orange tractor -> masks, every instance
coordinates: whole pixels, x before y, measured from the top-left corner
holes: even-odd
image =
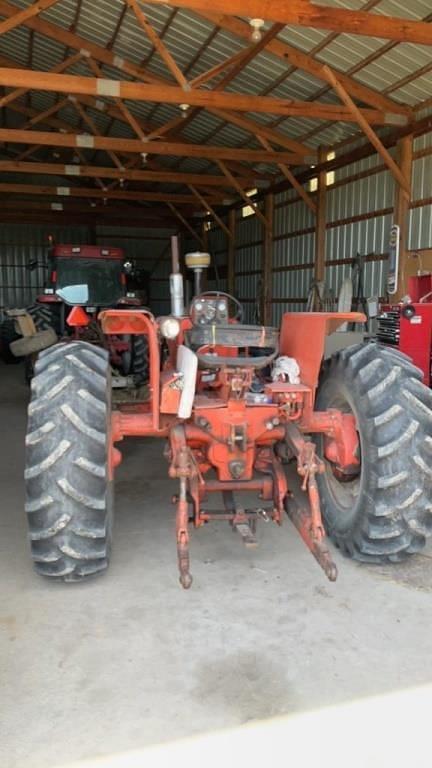
[[[227,520],[248,546],[256,545],[256,524],[260,518],[281,525],[286,512],[329,579],[336,580],[337,570],[326,541],[325,529],[344,554],[369,562],[397,561],[421,549],[432,528],[432,393],[421,383],[421,374],[402,353],[373,343],[347,348],[323,364],[324,339],[344,322],[363,322],[360,313],[285,313],[280,329],[242,324],[242,307],[235,298],[220,292],[201,292],[200,277],[209,260],[208,254],[189,254],[185,261],[196,273],[195,295],[186,315],[183,306],[183,282],[179,271],[177,243],[173,240],[172,315],[156,319],[147,309],[106,309],[98,316],[105,335],[146,335],[149,349],[149,384],[146,398],[112,407],[108,351],[81,340],[58,344],[39,354],[32,389],[26,443],[26,507],[33,560],[38,573],[65,581],[76,581],[106,569],[110,557],[114,474],[122,458],[118,446],[125,437],[165,437],[170,477],[178,480],[176,503],[176,542],[181,586],[190,587],[189,537],[191,524],[198,528],[212,520]],[[287,463],[292,463],[300,476],[302,491],[294,497],[288,484]],[[253,491],[260,497],[255,509],[241,503],[242,493]],[[220,492],[223,502],[220,509],[211,509],[207,499]]]

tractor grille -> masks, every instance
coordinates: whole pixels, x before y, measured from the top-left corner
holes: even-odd
[[[393,308],[382,312],[378,319],[377,340],[382,343],[395,346],[399,346],[400,336],[400,310],[397,308]]]

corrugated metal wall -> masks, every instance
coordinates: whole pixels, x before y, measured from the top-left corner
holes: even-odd
[[[426,205],[416,207],[411,210],[409,233],[409,248],[413,250],[418,249],[423,249],[432,247],[432,139],[432,132],[418,138],[414,142],[414,153],[429,153],[414,160],[413,169],[413,193],[412,195],[413,203],[420,200],[429,201]]]
[[[375,155],[339,169],[335,173],[334,184],[327,189],[326,284],[336,301],[342,281],[351,273],[351,263],[343,263],[359,253],[367,257],[364,274],[364,291],[366,296],[384,296],[386,283],[388,243],[393,217],[395,187],[393,178],[378,156]],[[315,217],[293,190],[275,196],[273,267],[273,323],[278,324],[283,311],[303,311],[313,276],[315,241]],[[413,192],[409,223],[408,246],[410,250],[432,248],[432,132],[414,140]],[[257,300],[260,296],[263,226],[255,215],[244,219],[237,211],[235,265],[236,280],[235,285],[236,295],[244,301],[248,320],[252,321]],[[216,253],[222,269],[227,260],[227,238],[219,229],[210,232],[209,246],[212,256]]]
[[[153,275],[150,284],[150,302],[155,313],[162,314],[169,311],[169,289],[167,276],[169,272],[169,249],[171,230],[152,230],[99,227],[91,231],[86,226],[76,227],[3,224],[0,227],[0,318],[7,308],[24,307],[30,304],[43,287],[46,279],[46,266],[50,234],[56,243],[86,244],[95,239],[97,244],[117,246],[124,249],[125,257],[133,260]],[[30,262],[38,262],[36,270],[29,269]]]

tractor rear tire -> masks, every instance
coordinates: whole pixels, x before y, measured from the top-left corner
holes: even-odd
[[[323,438],[318,438],[318,452],[325,464],[325,473],[317,476],[325,527],[329,535],[344,554],[358,560],[375,563],[396,562],[422,549],[427,536],[432,533],[432,393],[422,382],[422,374],[405,355],[381,345],[371,343],[347,348],[333,356],[325,365],[319,387],[316,405],[317,410],[334,408],[353,413],[356,418],[360,445],[361,469],[358,475],[343,482],[332,464],[324,458]]]
[[[58,336],[60,333],[59,304],[52,304],[48,303],[35,303],[26,308],[26,312],[31,316],[36,327],[37,331],[44,331],[53,328]]]
[[[109,477],[110,423],[111,388],[110,369],[107,351],[81,341],[58,344],[40,353],[32,382],[32,395],[28,411],[28,428],[26,440],[26,502],[32,558],[37,572],[57,580],[69,582],[82,580],[105,570],[109,562],[112,520],[112,484]]]

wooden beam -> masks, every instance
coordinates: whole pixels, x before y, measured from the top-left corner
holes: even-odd
[[[315,249],[314,276],[315,280],[320,282],[325,280],[326,241],[326,190],[327,186],[326,171],[320,170],[318,174],[317,207],[317,211],[315,229]],[[327,150],[320,147],[319,154],[319,163],[322,164],[327,160]]]
[[[100,215],[91,217],[91,215],[57,211],[52,212],[47,211],[29,212],[26,217],[26,222],[40,224],[45,223],[51,225],[61,224],[69,227],[73,224],[82,224],[90,226],[100,225],[131,229],[129,228],[155,229],[159,228],[165,230],[169,227],[173,227],[176,223],[171,218],[166,220],[150,219],[144,221],[139,219],[131,219],[123,217],[117,221],[113,222],[111,217]],[[4,211],[0,210],[0,220],[4,223],[22,223],[22,214]],[[144,255],[139,258],[149,258]]]
[[[151,202],[171,202],[176,205],[186,203],[188,204],[195,203],[195,199],[194,195],[165,193],[147,192],[127,190],[106,190],[78,187],[61,187],[57,186],[5,183],[0,183],[0,193],[33,195],[44,196],[57,196],[61,198],[68,198],[72,197],[108,200],[110,199],[127,200]],[[222,199],[212,197],[209,202],[216,204],[220,203]]]
[[[0,210],[6,210],[10,212],[14,212],[19,216],[22,210],[35,212],[42,211],[83,213],[93,215],[101,214],[116,219],[121,219],[127,216],[130,220],[134,218],[142,220],[159,218],[166,221],[168,217],[171,222],[175,221],[166,212],[166,203],[160,206],[151,207],[115,202],[104,206],[100,200],[94,205],[84,200],[64,199],[60,202],[58,198],[54,196],[50,199],[37,200],[25,199],[13,199],[5,194],[0,195]],[[183,211],[186,216],[186,209],[184,207]],[[192,214],[192,207],[189,212]]]
[[[30,19],[59,2],[59,0],[36,0],[38,1],[22,10],[17,11],[8,18],[0,22],[0,35],[4,34],[20,26]]]
[[[150,41],[159,54],[173,76],[180,86],[186,91],[190,90],[190,86],[174,59],[161,39],[155,31],[138,4],[137,0],[125,0],[128,7],[132,9],[139,23],[144,30]]]
[[[204,185],[211,187],[226,187],[231,186],[225,176],[182,173],[178,173],[161,169],[160,171],[133,169],[124,169],[76,164],[69,165],[58,163],[20,162],[12,160],[0,160],[0,172],[20,173],[34,175],[48,175],[114,179],[120,180],[141,181],[152,183],[170,183]]]
[[[213,91],[221,92],[225,90],[227,85],[233,81],[241,72],[268,44],[283,29],[283,25],[279,24],[275,24],[263,34],[260,40],[244,49],[236,62],[232,64],[225,76],[214,86]],[[200,112],[203,107],[196,107],[188,111],[185,124],[189,124]],[[225,121],[232,122],[225,112],[221,118]],[[288,148],[293,149],[294,141]]]
[[[70,56],[49,71],[54,73],[61,73],[82,59],[82,54],[78,52]],[[0,108],[6,106],[26,93],[29,89],[24,87],[22,88],[18,88],[11,92],[0,98]]]
[[[371,143],[375,148],[385,162],[396,181],[402,188],[408,197],[410,193],[409,187],[404,177],[396,163],[368,122],[354,103],[342,84],[337,79],[330,69],[326,68],[329,79],[334,89],[341,99],[349,109]]]
[[[247,47],[244,51],[243,56],[215,87],[215,90],[223,90],[227,84],[237,77],[241,72],[261,51],[265,49],[268,45],[284,28],[284,24],[277,23],[273,25],[267,30],[263,32],[260,40]]]
[[[99,46],[88,40],[77,35],[71,31],[34,17],[25,24],[32,29],[45,36],[58,42],[62,42],[67,48],[73,48],[90,56],[101,64],[108,65],[144,81],[162,83],[166,81],[129,61],[113,54],[109,49]],[[157,127],[157,136],[162,135],[183,123],[182,118],[170,120],[165,126]],[[0,0],[0,14],[11,17],[16,11],[15,7],[4,0]],[[404,108],[395,106],[394,112]],[[2,66],[12,66],[8,63],[4,62]],[[101,99],[97,99],[99,104],[103,103]],[[245,25],[249,32],[251,28]],[[237,167],[236,172],[242,172]],[[278,143],[284,146],[283,142]]]
[[[51,199],[38,200],[24,199],[19,199],[19,210],[17,206],[18,201],[5,194],[0,194],[0,209],[4,209],[19,214],[18,210],[33,211],[58,211],[93,214],[101,213],[121,217],[125,215],[146,218],[150,215],[154,218],[161,214],[152,209],[130,205],[124,205],[116,203],[104,205],[99,201],[94,207],[87,201],[73,200],[75,199],[59,201],[54,195]]]
[[[263,325],[269,325],[272,321],[272,287],[273,274],[272,270],[273,266],[273,231],[274,209],[274,196],[270,192],[265,198],[265,217],[268,224],[265,230],[264,237],[262,255],[262,301],[261,316]]]
[[[228,241],[227,268],[227,275],[228,293],[235,296],[235,253],[236,231],[236,210],[232,207],[228,213],[228,223],[230,234]]]
[[[167,203],[168,207],[172,212],[179,220],[182,224],[190,233],[194,239],[196,239],[201,248],[204,250],[203,241],[202,239],[189,223],[184,217],[177,209],[172,203]]]
[[[278,166],[281,171],[309,208],[316,215],[317,208],[315,203],[305,190],[303,186],[299,183],[294,175],[286,165],[282,163],[278,164]],[[272,148],[269,142],[260,135],[259,139],[262,144],[267,150],[271,151]]]
[[[242,60],[245,54],[244,48],[242,49],[232,56],[215,65],[189,81],[192,88],[196,88],[210,81],[218,75],[225,71],[229,70]]]
[[[263,224],[266,229],[269,225],[265,216],[260,210],[256,204],[248,197],[243,189],[236,179],[232,175],[224,163],[218,160],[218,165],[222,171],[231,182],[247,205],[251,206],[257,216]]]
[[[397,152],[399,167],[409,190],[409,195],[404,194],[401,187],[398,184],[395,188],[395,199],[393,223],[398,225],[400,229],[400,248],[398,278],[398,288],[394,299],[398,301],[407,293],[408,283],[409,260],[408,243],[408,226],[412,184],[413,152],[413,135],[411,134],[399,140],[397,147]]]
[[[413,21],[409,19],[392,17],[382,14],[372,14],[368,12],[344,9],[321,5],[303,0],[281,0],[265,2],[261,0],[212,0],[211,5],[212,11],[240,17],[261,18],[286,25],[295,25],[365,36],[382,38],[425,45],[432,45],[432,27],[420,21]],[[208,0],[173,0],[172,6],[197,11],[206,11],[209,5]],[[165,0],[149,0],[150,4],[165,5]]]
[[[333,70],[352,97],[384,111],[410,115],[412,110],[406,105],[401,104],[368,87],[349,76],[337,70]],[[272,40],[265,50],[281,59],[285,65],[289,62],[294,67],[303,70],[320,80],[328,82],[324,70],[324,66],[321,61],[293,46],[279,40]],[[236,18],[207,11],[199,12],[202,17],[239,38],[249,40],[251,32],[250,25],[246,22]]]
[[[256,136],[261,136],[271,141],[275,144],[283,147],[299,155],[304,154],[304,163],[308,165],[316,163],[317,157],[315,151],[310,147],[275,130],[267,126],[261,125],[240,114],[225,110],[220,110],[216,108],[208,109],[208,111],[225,121],[229,122]]]
[[[0,142],[16,143],[21,144],[35,143],[47,146],[62,146],[75,148],[109,150],[125,153],[145,153],[157,155],[168,155],[190,157],[200,157],[216,160],[220,159],[236,160],[254,163],[272,163],[284,162],[288,164],[299,164],[299,157],[285,152],[267,152],[263,150],[247,150],[225,147],[188,144],[184,143],[157,141],[142,141],[138,139],[128,139],[108,137],[95,137],[84,134],[73,134],[37,131],[25,131],[17,129],[0,129]]]
[[[0,68],[0,85],[63,93],[92,95],[132,100],[180,104],[184,103],[185,93],[183,89],[175,86],[161,85],[51,73],[18,69]],[[305,102],[221,91],[191,89],[187,94],[187,101],[191,105],[207,108],[220,107],[235,111],[277,114],[288,116],[305,116],[318,119],[351,122],[357,122],[350,108],[330,104]],[[382,125],[392,124],[405,125],[408,120],[405,116],[393,115],[374,109],[357,110],[370,123]]]
[[[126,110],[145,135],[147,141],[169,133],[171,141],[178,139],[186,144],[190,142],[186,139],[180,138],[180,134],[173,134],[171,130],[183,120],[176,118],[161,126],[155,126],[135,117],[119,98],[115,103],[106,102],[99,98],[81,95],[74,97],[82,104],[87,106],[127,124]],[[269,179],[270,175],[256,172],[236,161],[231,161],[230,165],[238,174],[247,177],[252,184],[257,179]],[[14,102],[10,108],[19,113],[31,117],[37,122],[42,121],[42,115],[48,115],[48,111],[40,113],[33,109]],[[71,126],[62,119],[44,120],[48,125],[62,131],[75,132],[76,128]],[[0,56],[0,66],[19,68],[19,63],[7,57]],[[54,113],[60,108],[55,105],[51,108]],[[307,147],[303,147],[306,152],[310,151]],[[284,145],[283,141],[279,141],[280,146]],[[276,141],[278,132],[274,132]],[[299,148],[303,149],[302,145],[298,144]],[[123,106],[123,112],[119,106]],[[151,161],[147,164],[151,165]]]
[[[91,56],[101,63],[147,82],[158,83],[164,83],[163,79],[145,69],[134,64],[111,52],[108,48],[98,45],[93,42],[59,26],[40,18],[34,17],[25,19],[24,25],[62,44],[71,49],[81,51]],[[16,14],[16,7],[5,0],[0,0],[0,15],[10,19]]]
[[[215,211],[209,203],[198,191],[194,186],[190,185],[189,184],[189,188],[196,197],[201,204],[203,208],[206,212],[209,212],[221,229],[227,234],[228,238],[230,238],[231,234],[229,229]]]
[[[73,95],[68,97],[82,119],[83,123],[87,124],[91,131],[93,135],[99,137],[102,135],[92,118],[87,114],[85,110]],[[114,164],[118,169],[122,169],[124,167],[123,164],[117,156],[112,150],[107,150],[107,154],[111,159]]]

